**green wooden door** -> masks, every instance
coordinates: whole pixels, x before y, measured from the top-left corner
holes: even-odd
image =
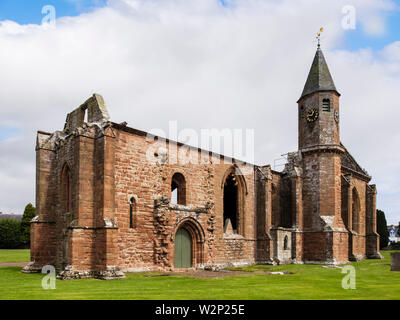
[[[175,245],[174,264],[175,268],[188,268],[192,266],[192,242],[191,237],[188,231],[184,228],[180,228],[177,232],[175,238]]]

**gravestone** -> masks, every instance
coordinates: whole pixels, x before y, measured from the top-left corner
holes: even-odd
[[[391,271],[400,271],[400,252],[394,252],[396,253],[391,253]]]

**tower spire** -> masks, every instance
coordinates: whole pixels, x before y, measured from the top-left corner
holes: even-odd
[[[320,30],[317,34],[318,45],[316,53],[312,64],[302,93],[300,99],[307,95],[315,92],[324,91],[335,91],[340,95],[336,88],[325,59],[322,51],[320,47],[320,38],[323,28],[320,28]]]

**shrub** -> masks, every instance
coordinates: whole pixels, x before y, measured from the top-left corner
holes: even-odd
[[[21,244],[21,222],[17,220],[13,219],[2,219],[4,220],[0,220],[0,248],[3,249],[13,249],[19,247]]]
[[[389,242],[389,232],[387,228],[387,222],[385,217],[385,213],[381,210],[378,209],[377,212],[377,233],[379,234],[380,238],[380,249],[387,247]]]
[[[21,224],[21,238],[22,242],[28,246],[29,246],[30,242],[30,221],[35,217],[36,213],[36,209],[30,202],[25,208],[22,219]]]

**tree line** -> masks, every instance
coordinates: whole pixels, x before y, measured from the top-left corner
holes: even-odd
[[[26,248],[30,248],[30,222],[36,215],[36,209],[30,202],[25,208],[21,221],[14,219],[7,218],[0,220],[0,249],[7,249]]]

